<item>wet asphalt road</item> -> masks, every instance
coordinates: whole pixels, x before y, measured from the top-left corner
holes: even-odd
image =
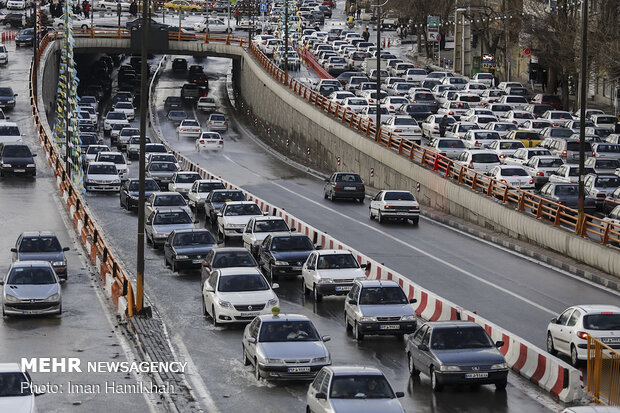
[[[0,179],[0,225],[2,232],[0,239],[0,276],[4,277],[11,263],[11,249],[22,231],[50,230],[57,235],[61,244],[71,248],[66,254],[68,263],[68,281],[62,285],[63,303],[63,312],[61,316],[43,317],[5,317],[0,320],[0,363],[19,362],[21,358],[46,357],[79,357],[83,366],[90,361],[128,361],[119,338],[120,334],[106,314],[108,304],[99,302],[97,281],[86,266],[82,251],[77,247],[64,222],[68,217],[61,207],[53,174],[35,137],[29,103],[27,75],[31,57],[31,49],[15,49],[14,44],[8,43],[9,62],[0,73],[0,86],[11,86],[18,95],[15,109],[7,113],[11,121],[17,122],[25,141],[36,154],[37,178],[8,176]],[[150,411],[142,394],[123,395],[122,399],[115,395],[103,392],[98,394],[68,394],[68,381],[78,384],[97,384],[104,388],[106,382],[135,383],[137,379],[132,375],[121,373],[31,373],[34,383],[38,385],[63,385],[62,393],[51,394],[53,387],[43,388],[47,394],[35,398],[40,412],[100,412],[108,410],[144,412]]]
[[[331,233],[353,246],[408,274],[411,260],[416,260],[416,273],[424,274],[425,269],[434,275],[426,277],[441,292],[448,292],[458,274],[451,270],[445,278],[438,272],[436,263],[420,254],[412,254],[411,250],[387,236],[393,234],[409,242],[429,236],[455,238],[454,244],[464,243],[461,251],[472,250],[470,239],[458,239],[455,233],[425,221],[418,228],[391,226],[383,233],[363,215],[366,207],[347,203],[329,204],[321,198],[321,183],[279,161],[265,152],[244,134],[239,132],[241,126],[233,121],[233,129],[225,134],[225,148],[219,153],[195,152],[194,143],[188,140],[178,141],[173,127],[164,120],[163,102],[166,96],[179,94],[182,77],[172,77],[169,65],[159,83],[156,103],[164,134],[170,143],[210,170],[295,214],[321,229],[329,228]],[[146,252],[145,290],[168,325],[172,340],[181,358],[191,359],[200,373],[200,385],[204,384],[215,403],[215,408],[222,412],[238,411],[252,405],[257,412],[303,411],[308,383],[275,384],[255,381],[252,367],[244,367],[241,362],[241,327],[214,327],[211,320],[202,315],[198,272],[173,273],[163,265],[163,252],[147,247]],[[406,391],[406,396],[401,401],[407,412],[458,412],[472,409],[481,412],[501,412],[544,411],[548,402],[554,411],[560,409],[540,394],[535,399],[528,394],[534,390],[512,374],[507,392],[495,392],[493,386],[485,386],[475,390],[465,387],[451,388],[442,393],[432,393],[427,376],[414,380],[409,380],[403,341],[390,337],[371,337],[358,344],[345,330],[343,319],[343,298],[327,298],[318,305],[302,295],[298,279],[280,280],[280,288],[276,291],[281,301],[282,311],[304,314],[311,318],[321,334],[333,337],[327,346],[331,353],[334,364],[369,364],[381,368],[397,391]],[[136,213],[120,209],[117,195],[86,194],[88,204],[103,228],[109,241],[131,272],[135,271]],[[223,111],[232,114],[227,104],[225,81],[228,63],[225,59],[208,58],[202,61],[210,78],[211,91]],[[457,261],[460,256],[450,245],[453,254],[440,254],[444,258]],[[130,164],[130,176],[137,176],[137,161]],[[196,114],[203,125],[207,122],[204,114]],[[497,254],[496,250],[485,246],[487,252]],[[311,202],[301,198],[297,193],[308,197]],[[325,207],[335,209],[326,214]],[[498,304],[499,297],[490,301]]]

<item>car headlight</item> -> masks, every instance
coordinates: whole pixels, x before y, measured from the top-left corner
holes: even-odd
[[[507,363],[505,362],[501,363],[495,364],[491,366],[491,369],[507,369],[508,367]]]
[[[220,307],[225,308],[232,308],[232,304],[230,302],[221,300],[218,303]]]
[[[362,322],[376,322],[377,320],[377,318],[375,317],[364,316],[359,320]]]
[[[318,282],[319,284],[334,283],[333,279],[329,278],[322,278],[318,280]]]
[[[414,315],[405,315],[401,317],[402,322],[403,321],[414,321],[418,318]]]
[[[443,365],[441,366],[440,367],[440,371],[461,371],[461,369],[459,366],[451,365]]]
[[[311,361],[311,363],[329,363],[330,361],[329,357],[320,357],[318,358],[313,358]]]
[[[8,168],[12,167],[12,165],[7,163],[2,163],[2,167],[4,167]]]
[[[60,294],[56,293],[43,300],[47,302],[54,302],[59,300],[60,298]]]
[[[15,100],[11,99],[12,100],[8,100],[8,102],[9,104],[14,103],[15,103]]]
[[[287,261],[275,261],[274,264],[278,266],[285,266],[289,265]]]
[[[66,265],[66,260],[61,260],[63,261],[53,261],[52,264],[54,266],[62,266]]]
[[[277,306],[279,301],[278,298],[274,298],[267,301],[267,307],[270,307]]]
[[[137,196],[129,195],[130,199],[133,201],[137,201],[139,200],[139,196]]]
[[[190,258],[186,255],[177,255],[177,257],[175,258],[180,259],[186,259]]]
[[[361,280],[366,280],[366,277],[364,276],[360,276],[355,278],[357,280],[363,281]]]
[[[20,300],[18,298],[8,294],[5,294],[5,301],[8,302],[19,302]]]
[[[27,164],[28,169],[29,168],[33,168],[37,166],[33,163],[29,164]]]
[[[268,359],[265,359],[266,364],[284,364],[284,360],[282,359],[266,358]]]

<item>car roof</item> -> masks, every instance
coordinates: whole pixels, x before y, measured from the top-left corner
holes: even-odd
[[[351,365],[349,366],[329,366],[324,368],[331,370],[335,376],[342,375],[379,375],[383,376],[382,371],[377,368],[367,366]]]
[[[261,216],[255,218],[255,221],[277,221],[275,220],[281,221],[279,220],[283,221],[285,220],[281,217],[275,216]]]
[[[195,182],[202,183],[222,183],[223,185],[223,182],[217,179],[200,179],[195,181]]]
[[[328,255],[347,254],[352,254],[350,251],[341,249],[327,249],[323,250],[318,250],[319,255]]]
[[[432,328],[444,328],[465,327],[476,327],[483,328],[476,323],[472,321],[464,320],[459,321],[437,321],[424,323]]]
[[[172,231],[176,234],[183,233],[208,232],[211,232],[207,229],[203,228],[193,228],[189,229],[180,229]]]
[[[22,232],[21,235],[23,237],[31,237],[48,236],[52,236],[56,237],[56,236],[53,232],[49,231],[28,231],[26,232]]]
[[[168,196],[172,195],[176,196],[179,195],[183,196],[178,192],[174,191],[161,191],[153,194],[153,196],[157,197],[160,196]]]
[[[16,261],[11,264],[11,267],[51,267],[51,265],[49,261],[37,260],[25,260],[21,261]]]
[[[256,203],[252,201],[231,201],[225,203],[230,206],[231,205],[245,205],[252,204],[256,205]]]
[[[213,249],[214,253],[220,253],[239,252],[245,252],[249,253],[249,252],[246,248],[242,247],[220,247]]]
[[[110,162],[89,162],[88,164],[89,168],[91,166],[99,166],[108,165],[112,165],[116,166],[114,163]]]
[[[295,321],[311,321],[307,316],[298,314],[282,314],[277,315],[267,314],[259,315],[258,317],[261,321],[266,322],[273,322],[280,321],[278,322]]]
[[[17,363],[0,363],[0,373],[17,372],[22,372],[21,366]]]
[[[577,305],[570,307],[573,308],[578,308],[586,312],[587,313],[592,313],[606,311],[611,311],[620,313],[620,307],[612,305],[592,304],[586,304],[582,305]]]
[[[361,284],[362,287],[398,287],[400,288],[399,284],[394,281],[390,280],[358,280],[357,283]]]
[[[252,274],[258,274],[262,275],[261,271],[256,267],[230,267],[226,268],[221,268],[216,270],[223,276],[235,275]]]

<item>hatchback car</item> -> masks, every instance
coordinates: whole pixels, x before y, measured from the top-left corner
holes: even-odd
[[[365,186],[359,174],[350,172],[337,172],[332,174],[330,178],[325,180],[323,191],[324,198],[333,201],[338,198],[343,199],[354,199],[362,203],[364,202],[365,194]]]
[[[0,363],[0,402],[2,409],[14,413],[36,413],[37,409],[35,400],[35,396],[41,394],[34,392],[31,378],[28,372],[22,368],[19,363]]]
[[[36,165],[34,159],[36,155],[31,152],[30,148],[26,145],[17,143],[13,144],[8,143],[6,144],[0,144],[0,177],[3,177],[8,174],[21,174],[25,175],[36,176]]]
[[[365,280],[366,278],[364,271],[366,264],[359,264],[351,252],[343,250],[322,250],[312,252],[302,267],[302,289],[305,295],[313,294],[313,298],[317,302],[321,301],[324,295],[344,295],[348,294],[356,280]]]
[[[46,261],[19,261],[12,264],[3,280],[0,281],[0,285],[4,285],[2,305],[3,316],[18,315],[46,315],[51,314],[60,315],[62,311],[62,296],[59,280],[51,264]]]
[[[164,262],[165,266],[170,266],[172,271],[175,272],[182,268],[200,268],[203,260],[210,250],[217,247],[217,241],[209,231],[205,229],[186,229],[172,231],[164,244]]]
[[[11,249],[13,262],[20,261],[38,261],[40,260],[47,261],[51,264],[59,278],[67,280],[67,262],[64,252],[69,251],[69,247],[62,247],[55,234],[48,231],[43,231],[39,232],[22,232],[15,243],[15,247]]]
[[[156,248],[164,244],[171,232],[175,230],[194,229],[197,222],[193,220],[191,216],[186,211],[179,209],[174,210],[161,211],[155,210],[147,217],[145,227],[145,234],[146,242]]]
[[[244,366],[254,365],[255,379],[278,380],[312,380],[321,369],[325,366],[331,365],[331,357],[324,343],[330,340],[330,336],[320,336],[312,321],[305,316],[294,314],[281,314],[277,315],[259,315],[245,328],[242,340],[242,357]]]
[[[375,216],[380,224],[387,220],[411,220],[414,225],[417,225],[419,221],[420,209],[419,204],[412,193],[408,191],[388,190],[379,191],[371,200],[369,207],[369,218],[374,220]]]
[[[504,345],[503,341],[494,342],[483,327],[471,321],[444,321],[424,323],[414,334],[409,336],[406,346],[406,351],[409,362],[409,371],[412,376],[418,376],[421,371],[431,377],[431,386],[434,391],[441,391],[444,385],[457,384],[479,385],[484,384],[495,384],[496,390],[504,390],[507,385],[508,367],[503,355],[498,349]]]
[[[576,366],[582,361],[587,359],[587,340],[588,336],[596,337],[613,349],[620,349],[620,307],[611,305],[577,305],[568,308],[557,317],[551,320],[547,328],[547,350],[551,355],[561,354],[570,356],[571,363]]]

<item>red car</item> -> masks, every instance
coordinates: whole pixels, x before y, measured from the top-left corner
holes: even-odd
[[[620,187],[619,187],[615,189],[613,193],[608,195],[605,199],[603,207],[603,212],[607,214],[613,210],[616,206],[620,205]]]
[[[332,7],[336,7],[336,2],[332,0],[323,0],[322,5],[328,6],[334,8]]]
[[[551,106],[556,110],[563,110],[563,105],[561,100],[559,96],[550,94],[536,94],[530,103],[539,104],[547,104]]]

